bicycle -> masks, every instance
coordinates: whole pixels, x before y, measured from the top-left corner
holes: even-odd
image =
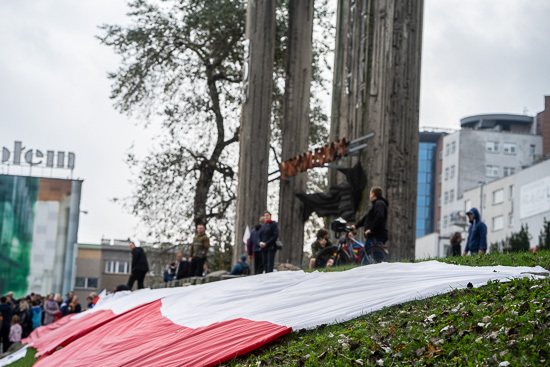
[[[337,246],[332,246],[323,250],[319,253],[318,257],[322,256],[324,252],[333,251],[334,265],[337,266],[353,264],[362,265],[377,264],[375,263],[387,262],[388,253],[387,246],[383,244],[375,243],[368,247],[360,241],[351,236],[352,228],[347,226],[346,222],[342,218],[338,218],[330,225],[339,240]]]

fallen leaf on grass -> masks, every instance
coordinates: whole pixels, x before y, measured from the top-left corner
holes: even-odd
[[[444,348],[441,346],[438,348],[437,349],[430,343],[428,346],[428,354],[424,357],[432,359],[434,355],[434,354],[439,352]]]

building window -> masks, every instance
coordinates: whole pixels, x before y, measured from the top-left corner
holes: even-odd
[[[84,288],[97,289],[98,287],[98,278],[77,277],[76,276],[75,284],[75,288]]]
[[[447,190],[444,194],[444,204],[447,204],[448,202],[449,196]]]
[[[438,196],[438,207],[441,207],[441,196]]]
[[[506,176],[513,175],[515,172],[515,168],[513,167],[503,167],[503,175]]]
[[[455,167],[453,164],[450,169],[450,178],[454,178],[455,174]]]
[[[510,185],[509,188],[509,200],[513,200],[513,185]]]
[[[492,195],[493,199],[493,205],[499,204],[504,202],[504,189],[501,189],[493,191]]]
[[[456,141],[453,141],[451,144],[451,154],[454,154],[456,151]]]
[[[535,154],[535,146],[536,145],[532,144],[530,146],[529,152],[530,156],[534,156]]]
[[[454,201],[454,189],[452,190],[450,190],[449,197],[449,201],[452,202]]]
[[[493,231],[503,230],[503,217],[501,214],[500,216],[494,217],[492,219],[492,225]]]
[[[508,224],[509,227],[513,227],[513,213],[509,213]]]
[[[443,225],[444,228],[446,228],[448,224],[448,216],[444,216]]]
[[[448,180],[449,176],[449,168],[445,168],[445,180]]]
[[[450,151],[450,145],[448,144],[446,144],[445,151],[445,156],[448,156]]]
[[[105,266],[105,272],[107,273],[124,274],[128,274],[129,272],[129,263],[124,261],[106,261]]]
[[[498,166],[488,165],[486,167],[486,176],[489,177],[498,177],[499,175],[499,168]]]
[[[498,142],[490,141],[486,143],[486,149],[488,152],[492,152],[495,153],[499,152],[499,144]]]
[[[503,146],[503,152],[506,154],[516,154],[516,144],[514,143],[504,143]]]

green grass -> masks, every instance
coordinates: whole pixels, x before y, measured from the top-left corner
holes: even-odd
[[[7,366],[12,367],[26,367],[31,366],[39,359],[34,357],[37,352],[35,348],[29,348],[28,347],[27,352],[25,357],[20,359],[9,365]]]
[[[439,366],[497,366],[508,361],[510,366],[535,366],[550,365],[550,279],[546,278],[542,280],[518,279],[506,283],[490,282],[486,287],[459,290],[427,299],[409,302],[372,313],[345,323],[322,327],[312,330],[295,332],[279,339],[251,353],[228,362],[223,366],[359,366],[363,365],[398,366],[428,365]],[[542,251],[536,254],[530,253],[501,254],[441,259],[437,260],[449,263],[474,266],[504,265],[511,266],[541,266],[550,270],[550,251]],[[31,366],[34,362],[34,350],[30,348],[27,357],[10,366]],[[350,269],[345,267],[328,271],[336,271]]]
[[[459,290],[427,299],[415,301],[384,309],[348,322],[290,334],[252,353],[228,362],[223,366],[359,366],[363,365],[398,366],[426,365],[441,366],[455,365],[464,366],[497,366],[509,362],[511,366],[533,366],[550,364],[550,278],[541,280],[517,279],[507,283],[490,282],[486,287]],[[546,251],[537,254],[527,253],[501,254],[443,259],[438,260],[449,263],[474,266],[505,265],[512,266],[540,266],[550,269],[550,252]]]

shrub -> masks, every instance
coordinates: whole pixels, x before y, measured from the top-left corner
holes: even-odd
[[[550,250],[550,221],[548,221],[545,217],[544,220],[544,224],[539,236],[539,241],[538,250]]]
[[[530,247],[530,241],[531,236],[528,231],[528,226],[526,223],[524,227],[523,223],[520,230],[518,233],[512,233],[508,241],[508,243],[505,249],[510,252],[516,252],[529,251]]]

